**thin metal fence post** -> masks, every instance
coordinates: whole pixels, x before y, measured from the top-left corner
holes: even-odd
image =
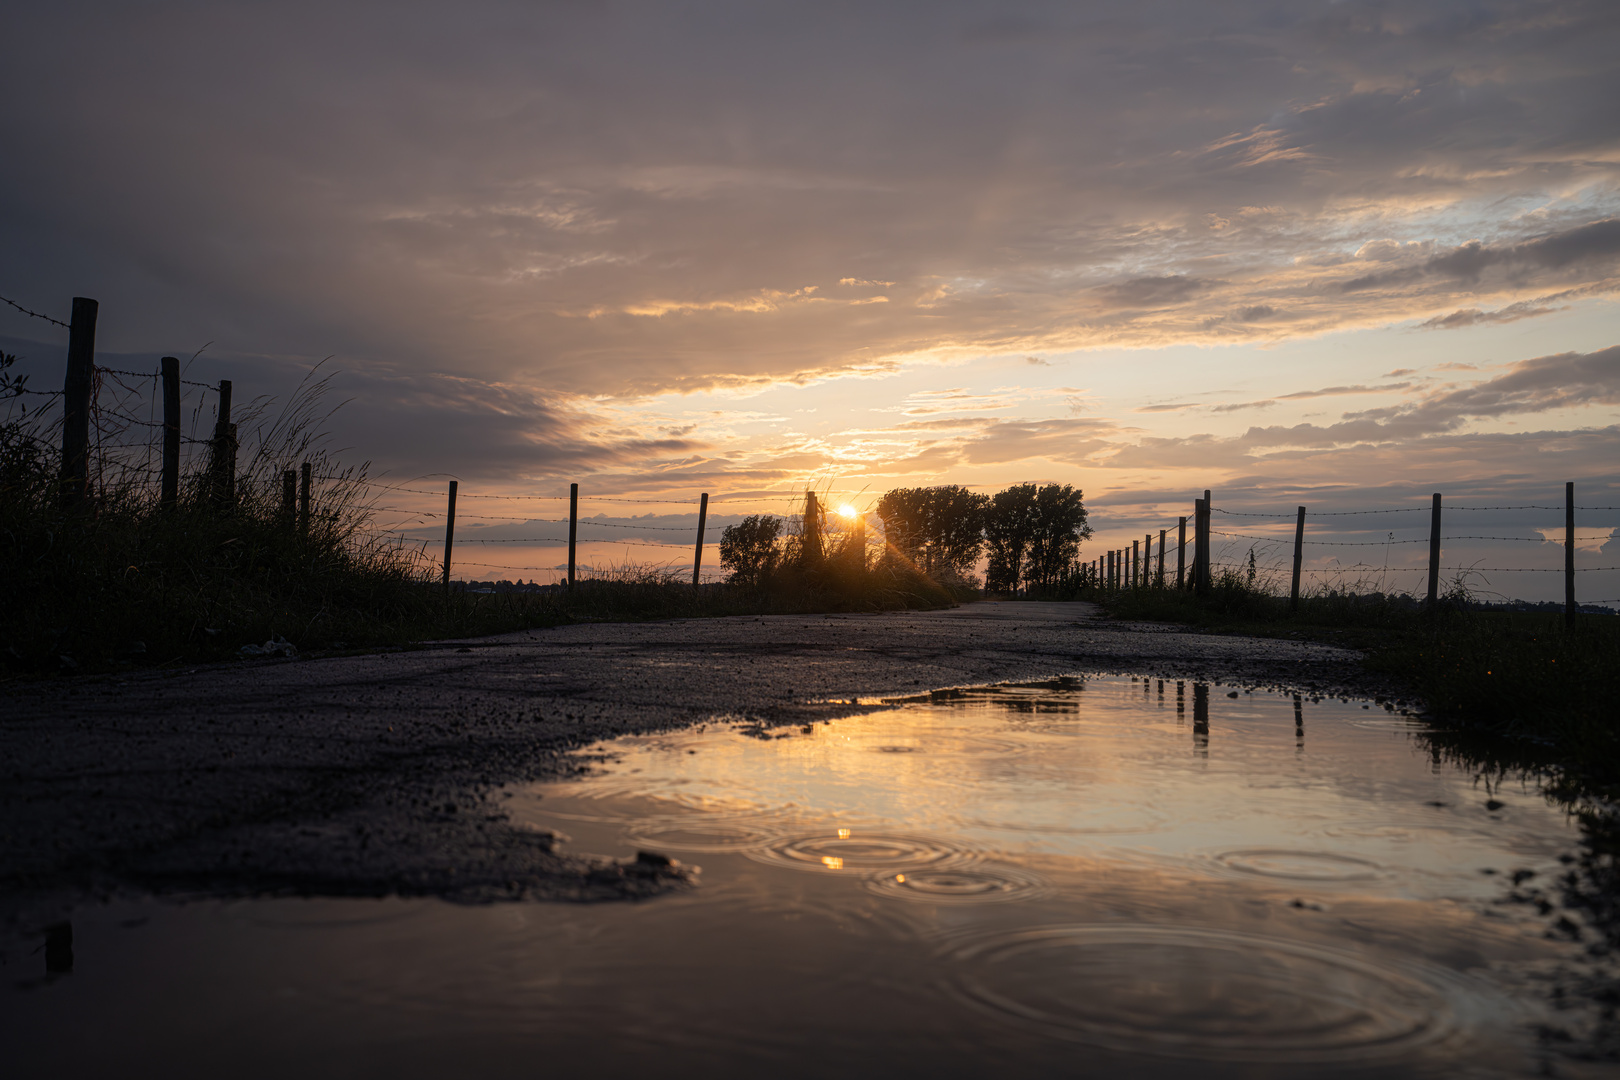
[[[578,515],[578,495],[579,487],[578,483],[571,483],[570,488],[570,507],[568,545],[567,580],[568,590],[573,590],[576,579],[576,550]]]
[[[1566,482],[1565,533],[1565,621],[1568,626],[1574,625],[1578,611],[1575,592],[1575,517],[1574,482]]]
[[[175,357],[162,357],[161,362],[163,405],[163,430],[160,505],[164,510],[172,511],[178,506],[181,409],[181,390],[179,374],[179,360]]]
[[[445,543],[443,569],[443,581],[447,594],[450,588],[450,580],[456,503],[458,484],[457,480],[450,480],[449,484],[446,520]]]
[[[706,515],[709,496],[706,492],[701,494],[694,562],[693,583],[694,590],[699,586],[706,522]]]
[[[63,393],[61,484],[61,501],[67,507],[82,502],[88,493],[90,412],[94,381],[95,330],[99,304],[95,299],[75,297],[72,302],[69,346]]]
[[[1177,589],[1185,589],[1186,585],[1185,574],[1186,564],[1186,532],[1187,520],[1186,516],[1179,516],[1178,525]]]
[[[1293,558],[1291,596],[1291,611],[1297,611],[1299,605],[1302,567],[1302,549],[1306,510],[1306,506],[1298,506]]]
[[[1431,611],[1436,607],[1438,600],[1439,571],[1441,551],[1441,530],[1442,514],[1441,505],[1442,497],[1441,493],[1434,493],[1432,499],[1431,531],[1430,542],[1427,605]]]

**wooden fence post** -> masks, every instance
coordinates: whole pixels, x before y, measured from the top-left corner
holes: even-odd
[[[1441,524],[1442,520],[1441,501],[1441,493],[1433,493],[1432,506],[1427,605],[1432,610],[1436,607],[1438,599],[1439,568],[1441,551]]]
[[[285,469],[282,475],[282,495],[281,516],[284,527],[296,531],[298,518],[297,513],[297,471],[292,469]]]
[[[1178,548],[1177,571],[1177,588],[1182,590],[1186,588],[1185,573],[1186,534],[1187,516],[1178,516]]]
[[[179,360],[175,357],[162,357],[161,362],[163,405],[163,430],[160,505],[164,510],[173,511],[178,504],[181,409],[181,390],[179,374]]]
[[[301,466],[300,490],[299,499],[299,532],[307,538],[311,527],[312,465],[306,461]]]
[[[1133,539],[1129,565],[1130,586],[1133,590],[1139,587],[1140,569],[1141,563],[1140,542]]]
[[[1210,491],[1206,489],[1204,498],[1197,501],[1195,516],[1195,535],[1194,579],[1196,593],[1201,596],[1208,595],[1212,582],[1211,521],[1211,502]]]
[[[232,381],[222,379],[218,385],[218,411],[211,451],[212,498],[217,507],[229,506],[234,500],[234,490],[236,449],[235,428],[230,420],[232,401]]]
[[[1151,532],[1145,535],[1143,550],[1143,558],[1141,572],[1141,587],[1145,588],[1149,586],[1152,574],[1151,566],[1153,549],[1152,536]]]
[[[568,587],[570,591],[574,588],[576,579],[576,548],[578,517],[578,495],[579,487],[578,483],[571,483],[570,488],[570,507],[568,545],[567,578]]]
[[[700,573],[706,523],[706,515],[708,499],[708,493],[701,493],[694,562],[693,585],[695,590],[700,584]]]
[[[449,592],[452,561],[452,554],[455,514],[455,508],[458,486],[458,482],[450,479],[449,484],[446,520],[445,543],[443,571],[443,581],[447,593]]]
[[[1306,506],[1299,506],[1297,511],[1296,532],[1294,546],[1291,594],[1291,611],[1297,611],[1299,604],[1302,567],[1302,549],[1306,510]]]
[[[1163,589],[1165,585],[1165,558],[1166,536],[1167,530],[1161,529],[1159,533],[1159,548],[1156,587]]]
[[[1574,624],[1578,610],[1575,592],[1575,517],[1574,486],[1573,482],[1566,482],[1565,530],[1566,534],[1565,553],[1565,620],[1567,627]]]
[[[1106,554],[1105,587],[1107,590],[1112,591],[1114,586],[1114,569],[1115,553],[1111,548]]]
[[[821,517],[818,499],[814,491],[807,491],[801,534],[801,563],[807,565],[821,562],[823,553],[821,531]]]
[[[61,485],[61,499],[64,506],[74,506],[87,496],[89,465],[89,431],[94,362],[95,330],[99,304],[95,299],[75,297],[72,302],[69,344],[63,394]]]

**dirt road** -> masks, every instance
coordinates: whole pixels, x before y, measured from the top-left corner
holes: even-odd
[[[1193,634],[1162,626],[1106,623],[1086,604],[978,603],[944,612],[714,619],[657,623],[580,625],[387,654],[252,662],[182,671],[0,687],[0,913],[6,945],[84,898],[133,891],[166,894],[434,894],[459,899],[645,896],[680,884],[680,873],[652,865],[610,866],[554,851],[547,837],[511,828],[491,795],[501,784],[556,776],[580,766],[570,752],[606,738],[731,716],[776,725],[854,714],[875,707],[851,702],[951,686],[1092,672],[1122,672],[1365,696],[1400,694],[1361,672],[1358,654],[1320,644]]]

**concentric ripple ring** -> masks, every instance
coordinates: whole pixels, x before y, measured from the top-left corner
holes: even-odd
[[[934,904],[974,904],[999,903],[1029,899],[1047,892],[1044,883],[1036,876],[1016,868],[989,864],[953,865],[906,871],[890,871],[870,877],[865,884],[869,890],[885,897]]]
[[[851,872],[865,874],[887,871],[907,871],[943,865],[967,857],[966,853],[939,840],[920,836],[855,829],[841,829],[837,832],[784,837],[749,855],[770,863],[805,870]]]
[[[1267,1062],[1371,1061],[1403,1056],[1443,1043],[1461,1032],[1454,1004],[1474,992],[1457,975],[1416,965],[1385,966],[1339,950],[1234,932],[1154,925],[1077,925],[1025,929],[962,943],[946,953],[958,966],[953,988],[967,1003],[1021,1028],[1105,1049],[1192,1059]]]
[[[1239,849],[1215,855],[1215,861],[1230,869],[1253,875],[1297,881],[1344,881],[1367,880],[1380,876],[1384,869],[1376,863],[1353,857],[1323,852],[1297,851],[1282,849]]]

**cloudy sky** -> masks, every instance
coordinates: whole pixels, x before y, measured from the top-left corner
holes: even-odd
[[[458,476],[466,493],[553,495],[579,481],[593,512],[628,521],[639,508],[589,498],[689,499],[706,489],[734,512],[769,509],[808,484],[870,502],[890,486],[1059,480],[1085,489],[1105,548],[1169,524],[1207,487],[1232,510],[1414,508],[1436,490],[1463,505],[1554,505],[1573,479],[1583,505],[1620,506],[1620,61],[1620,8],[1610,0],[1035,3],[674,3],[242,4],[62,1],[8,10],[0,182],[0,295],[63,318],[74,294],[101,300],[100,349],[131,364],[198,352],[189,377],[280,395],[322,357],[338,370],[338,439],[398,482]],[[5,309],[0,342],[48,381],[59,378],[62,341],[47,325]],[[1619,513],[1583,515],[1583,560],[1620,565]],[[1503,543],[1455,553],[1475,566],[1559,564],[1556,550]],[[1519,511],[1469,521],[1487,533],[1535,536],[1562,515]],[[1556,574],[1493,580],[1513,595],[1554,595]],[[1418,524],[1411,513],[1334,536],[1366,542]],[[488,504],[490,518],[555,516],[511,501]],[[1620,599],[1620,574],[1592,574],[1593,598]],[[1357,552],[1317,550],[1314,566]]]

